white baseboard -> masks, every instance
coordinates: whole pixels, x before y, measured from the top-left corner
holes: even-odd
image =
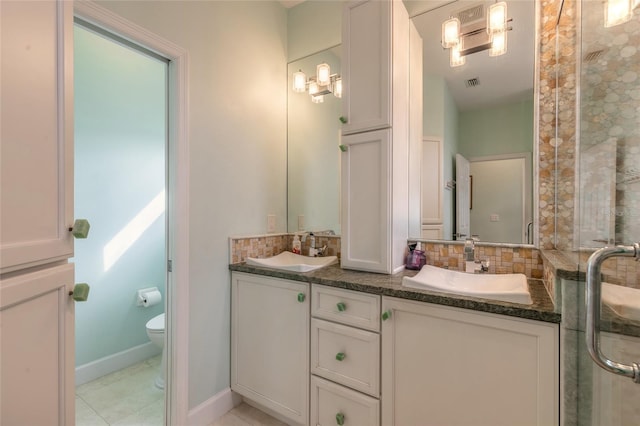
[[[188,424],[191,426],[208,426],[217,420],[229,411],[242,402],[242,397],[234,392],[232,392],[230,388],[227,388],[189,411],[188,416]]]
[[[80,366],[76,367],[75,372],[75,379],[76,387],[110,373],[120,370],[161,353],[161,349],[151,342],[148,342],[143,344]]]

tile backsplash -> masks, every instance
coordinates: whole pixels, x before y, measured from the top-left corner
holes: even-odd
[[[475,256],[477,260],[490,260],[489,273],[522,273],[531,278],[541,279],[543,275],[543,268],[542,259],[538,250],[532,247],[525,247],[503,244],[491,244],[475,243]],[[464,254],[464,242],[441,242],[427,241],[422,243],[427,259],[427,264],[450,269],[463,271],[465,267]]]
[[[489,273],[522,273],[531,278],[543,279],[543,269],[542,260],[538,250],[531,247],[521,247],[513,245],[476,243],[476,259],[490,260]],[[284,251],[290,251],[294,234],[267,234],[252,236],[230,237],[230,263],[240,263],[245,261],[247,257],[268,257],[276,255]],[[457,270],[464,270],[463,249],[465,245],[461,242],[447,242],[423,241],[423,248],[427,257],[427,264]],[[341,251],[340,236],[316,236],[316,247],[327,245],[327,254],[340,257]],[[302,245],[303,254],[307,252],[309,247],[308,238]]]
[[[290,251],[291,249],[294,234],[267,234],[265,235],[234,237],[229,237],[230,249],[230,263],[240,263],[245,261],[247,257],[254,257],[261,258],[273,256],[285,251]],[[327,255],[340,257],[340,236],[316,236],[316,247],[320,247],[327,246]],[[302,254],[307,253],[310,246],[309,239],[302,243]]]

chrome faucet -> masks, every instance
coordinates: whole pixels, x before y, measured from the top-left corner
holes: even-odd
[[[464,248],[465,268],[465,272],[471,273],[475,273],[481,271],[481,265],[476,264],[475,257],[475,242],[479,241],[478,235],[474,235],[470,238],[466,238]]]
[[[303,244],[306,240],[307,236],[309,236],[310,244],[308,255],[310,257],[315,257],[318,255],[318,251],[315,246],[315,237],[313,232],[306,233],[306,231],[302,236],[301,242],[302,240]]]

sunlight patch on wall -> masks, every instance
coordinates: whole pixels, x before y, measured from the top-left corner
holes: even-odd
[[[153,223],[157,218],[165,212],[165,191],[164,189],[148,204],[124,227],[105,245],[103,252],[104,272],[108,271],[119,259],[139,238]]]

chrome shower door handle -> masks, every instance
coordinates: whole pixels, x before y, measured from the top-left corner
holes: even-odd
[[[610,372],[632,378],[635,383],[640,383],[640,366],[637,362],[630,365],[619,363],[609,359],[602,353],[600,346],[601,289],[601,266],[604,261],[609,258],[618,256],[629,257],[635,257],[636,260],[640,260],[640,243],[636,243],[631,246],[618,246],[601,248],[593,253],[588,260],[587,265],[586,296],[586,330],[585,328],[587,348],[594,362],[602,368]]]

